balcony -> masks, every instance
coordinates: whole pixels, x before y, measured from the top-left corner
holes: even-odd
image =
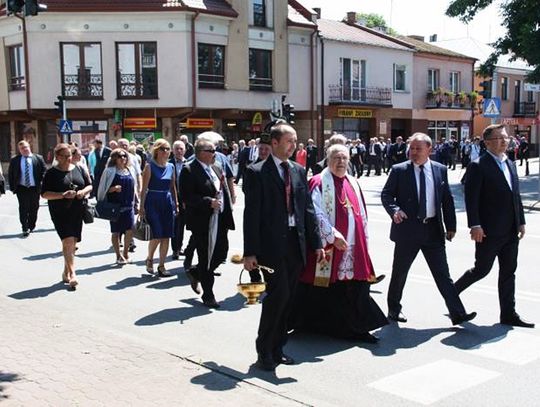
[[[329,103],[332,104],[367,105],[392,106],[392,97],[391,99],[392,92],[391,88],[373,87],[367,87],[363,88],[338,85],[329,85]]]
[[[63,88],[63,94],[66,98],[75,99],[103,99],[103,89],[102,74],[87,74],[81,75],[75,74],[73,75],[64,75]]]
[[[270,91],[270,93],[273,89],[273,82],[272,78],[253,77],[249,77],[249,84],[250,90],[259,91]]]
[[[155,70],[151,73],[147,74],[131,74],[118,73],[118,98],[157,98],[157,79],[155,75]]]
[[[514,112],[513,117],[534,117],[537,115],[536,108],[536,103],[534,102],[515,102],[514,105]]]
[[[442,109],[465,110],[475,109],[478,97],[476,94],[472,95],[469,93],[461,92],[456,95],[451,92],[446,93],[440,92],[430,92],[427,93],[426,100],[426,109]]]
[[[225,84],[224,79],[224,75],[206,74],[198,73],[198,80],[199,88],[203,88],[224,89]]]

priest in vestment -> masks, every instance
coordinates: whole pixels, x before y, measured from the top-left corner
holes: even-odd
[[[343,145],[332,145],[327,152],[328,167],[319,174],[311,178],[309,185],[326,255],[326,262],[316,263],[314,253],[308,254],[307,264],[300,277],[300,283],[290,327],[299,330],[308,330],[348,339],[372,343],[376,343],[379,339],[369,332],[388,324],[387,318],[370,295],[369,281],[376,275],[368,252],[367,237],[367,213],[362,193],[357,179],[347,174],[349,162],[349,150]]]

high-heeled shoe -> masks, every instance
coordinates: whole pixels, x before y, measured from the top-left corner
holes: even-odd
[[[75,290],[78,285],[78,281],[74,278],[73,278],[69,280],[69,285],[71,289]]]
[[[170,272],[166,271],[165,266],[161,265],[157,267],[159,277],[171,277],[172,275]]]
[[[146,271],[150,274],[155,274],[155,272],[153,266],[153,260],[151,259],[146,259]]]
[[[62,275],[62,281],[65,283],[69,283],[70,280],[66,272],[64,271]]]

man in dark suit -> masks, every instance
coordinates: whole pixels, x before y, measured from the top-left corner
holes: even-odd
[[[324,255],[317,222],[307,183],[305,169],[289,160],[296,147],[296,131],[289,124],[276,124],[270,131],[272,150],[272,155],[264,161],[252,165],[246,169],[245,180],[244,243],[244,267],[249,271],[257,268],[259,264],[272,268],[274,272],[270,274],[263,270],[267,286],[267,294],[263,302],[256,346],[258,355],[257,366],[264,370],[274,370],[278,364],[293,364],[294,360],[282,352],[287,338],[287,322],[301,269],[305,264],[307,246],[316,252],[318,261],[322,260]]]
[[[195,159],[190,163],[184,165],[180,175],[180,196],[186,208],[186,225],[193,235],[198,257],[197,269],[185,270],[193,290],[198,293],[198,282],[200,282],[203,290],[202,298],[204,305],[210,308],[220,308],[213,293],[214,277],[214,272],[226,258],[228,250],[227,230],[234,230],[231,201],[224,174],[220,166],[214,165],[216,149],[213,142],[205,138],[200,138],[195,143]]]
[[[314,167],[317,163],[317,161],[318,149],[313,140],[314,139],[308,139],[306,149],[306,169],[309,170],[311,169],[312,173],[314,173]]]
[[[367,172],[366,176],[369,177],[372,167],[374,167],[375,175],[381,175],[381,171],[382,155],[383,152],[382,147],[377,137],[370,138],[370,143],[368,148],[366,152]]]
[[[103,141],[96,138],[94,141],[95,150],[94,151],[96,159],[96,163],[94,168],[93,191],[93,196],[97,195],[97,191],[102,174],[105,169],[111,153],[111,148],[103,146]]]
[[[387,298],[389,319],[401,322],[407,321],[401,310],[401,299],[408,272],[419,251],[421,250],[434,278],[436,284],[448,308],[451,320],[454,325],[473,319],[477,313],[467,314],[449,273],[445,249],[445,237],[449,242],[453,239],[456,229],[456,219],[454,203],[448,183],[446,166],[429,160],[432,142],[430,137],[422,133],[416,133],[411,137],[410,150],[411,160],[400,164],[394,165],[381,194],[381,200],[384,207],[393,220],[391,228],[390,238],[395,244],[392,274]]]
[[[249,147],[245,145],[245,141],[240,139],[239,143],[238,160],[238,167],[236,177],[234,183],[238,184],[242,178],[249,160],[250,151]]]
[[[175,167],[176,189],[178,195],[179,209],[175,217],[175,223],[174,234],[171,240],[172,253],[172,259],[177,261],[182,253],[182,248],[185,225],[185,210],[180,194],[180,174],[186,161],[184,157],[185,151],[185,145],[182,141],[178,140],[173,143],[172,151],[173,156],[169,161]]]
[[[39,207],[39,203],[42,179],[46,170],[46,165],[41,155],[33,154],[27,141],[23,140],[18,143],[19,153],[10,160],[8,172],[9,185],[12,192],[17,195],[19,206],[19,217],[23,233],[23,237],[26,237],[35,229]]]
[[[476,243],[475,258],[475,265],[456,281],[456,289],[461,292],[477,281],[485,277],[490,271],[497,256],[499,263],[499,274],[498,285],[500,308],[500,322],[507,325],[534,328],[534,324],[522,320],[515,310],[515,274],[517,262],[519,240],[525,235],[525,218],[519,190],[519,182],[515,164],[507,159],[505,152],[510,139],[503,124],[489,126],[484,130],[483,135],[487,150],[478,160],[471,162],[467,168],[467,177],[465,183],[465,202],[471,237]]]
[[[391,155],[392,165],[404,162],[407,160],[406,149],[406,143],[403,142],[403,138],[399,135],[396,139],[396,141],[392,146],[390,154]]]

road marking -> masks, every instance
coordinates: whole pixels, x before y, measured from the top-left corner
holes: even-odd
[[[368,386],[427,406],[451,395],[468,389],[493,379],[501,375],[501,373],[462,363],[442,359],[435,362],[407,370],[397,374],[392,375],[371,383]]]
[[[517,365],[525,365],[540,358],[540,337],[516,331],[510,331],[505,335],[500,336],[480,344],[466,351],[471,354]]]

